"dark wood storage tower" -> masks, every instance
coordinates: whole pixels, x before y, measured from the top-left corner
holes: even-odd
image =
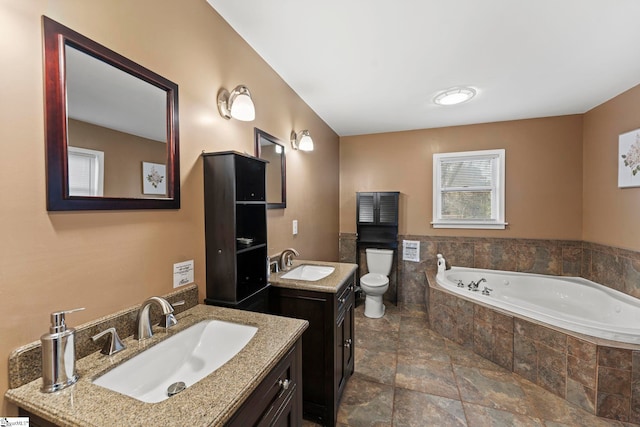
[[[217,153],[203,153],[205,213],[206,269],[206,294],[205,303],[255,311],[266,311],[268,307],[268,288],[267,273],[268,265],[267,244],[266,187],[265,183],[266,161],[247,155],[235,152],[221,152]],[[243,243],[237,239],[250,239],[250,243]]]
[[[357,217],[356,263],[360,265],[361,252],[367,248],[391,249],[397,251],[398,245],[399,192],[357,192]],[[390,291],[385,295],[385,299],[389,298],[393,302],[397,302],[397,269],[396,267],[395,284],[390,285]]]

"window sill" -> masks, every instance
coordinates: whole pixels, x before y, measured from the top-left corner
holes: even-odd
[[[431,222],[432,227],[435,228],[463,229],[505,229],[508,223],[504,222]]]

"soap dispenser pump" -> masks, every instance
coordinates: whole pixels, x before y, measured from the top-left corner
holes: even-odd
[[[76,383],[78,378],[75,368],[75,328],[67,328],[64,315],[85,309],[83,308],[82,308],[51,313],[51,324],[49,332],[41,336],[42,352],[42,380],[43,382],[41,390],[48,393],[58,391]]]

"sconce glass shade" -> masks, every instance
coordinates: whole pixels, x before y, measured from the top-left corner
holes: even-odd
[[[458,87],[449,89],[438,94],[434,99],[435,104],[446,106],[459,104],[468,101],[476,95],[476,91],[469,87]]]
[[[255,108],[249,91],[247,87],[243,85],[239,85],[229,93],[226,89],[222,88],[218,94],[218,108],[221,116],[227,119],[234,118],[243,121],[253,121],[255,118]]]
[[[291,136],[291,142],[293,150],[310,151],[314,151],[314,144],[312,139],[308,130],[303,130],[299,132],[292,131]]]

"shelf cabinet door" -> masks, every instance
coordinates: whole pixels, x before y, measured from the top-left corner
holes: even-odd
[[[398,202],[399,200],[398,193],[392,192],[377,193],[377,218],[378,224],[385,225],[398,225]]]
[[[376,205],[376,193],[357,193],[357,213],[358,223],[365,224],[374,224],[376,221],[375,215]]]

